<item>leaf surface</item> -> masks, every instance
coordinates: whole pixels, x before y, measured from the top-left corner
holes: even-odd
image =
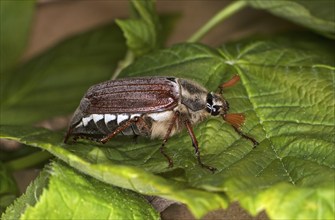
[[[10,211],[21,219],[113,219],[158,219],[159,215],[142,196],[128,190],[122,189],[100,182],[95,179],[83,175],[63,164],[59,163],[53,162],[50,167],[43,171],[40,177],[35,181],[35,185],[43,186],[38,192],[36,188],[30,187],[26,195],[18,199],[14,205],[4,214],[3,219],[10,218]],[[30,197],[34,195],[35,203],[29,203]],[[21,207],[21,204],[25,204],[25,208]]]
[[[333,39],[335,38],[335,2],[332,0],[310,1],[302,0],[266,0],[268,1],[260,0],[248,0],[247,2],[253,7],[266,10],[278,16],[285,18],[294,22],[298,24],[302,25]]]
[[[122,30],[127,41],[127,45],[130,50],[137,56],[142,55],[154,50],[158,49],[161,45],[162,41],[166,37],[161,36],[161,30],[158,16],[155,10],[155,0],[142,1],[132,0],[131,4],[133,11],[133,18],[123,20],[117,19],[116,22]]]
[[[187,78],[197,81],[213,92],[223,82],[229,80],[236,72],[242,78],[239,84],[224,90],[223,95],[230,105],[230,112],[245,113],[246,121],[242,128],[243,132],[255,138],[260,144],[254,149],[249,141],[242,138],[231,127],[219,118],[212,117],[193,128],[199,143],[203,162],[219,169],[215,174],[200,167],[196,160],[190,138],[185,131],[169,139],[166,151],[174,161],[174,169],[167,168],[167,160],[159,153],[160,140],[148,140],[141,137],[136,144],[131,138],[117,137],[106,145],[100,145],[85,140],[73,145],[65,145],[61,143],[63,134],[35,128],[10,126],[2,126],[0,132],[1,138],[8,138],[47,150],[72,166],[102,181],[149,195],[156,195],[182,202],[188,205],[193,214],[198,218],[213,210],[226,207],[228,202],[239,201],[244,208],[254,215],[264,209],[270,218],[295,219],[331,219],[335,211],[334,202],[334,183],[335,154],[333,134],[335,130],[334,113],[334,52],[331,48],[331,42],[319,37],[307,36],[303,39],[298,35],[290,35],[267,39],[252,39],[223,46],[217,50],[198,44],[182,44],[145,56],[134,63],[122,72],[122,76],[165,75]]]

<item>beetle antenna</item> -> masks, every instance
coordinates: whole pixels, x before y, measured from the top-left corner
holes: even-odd
[[[244,124],[245,120],[245,116],[243,114],[239,113],[229,113],[231,114],[226,114],[222,116],[224,120],[230,124],[234,127],[239,128]]]
[[[242,137],[252,142],[254,147],[255,148],[259,143],[253,138],[249,136],[248,136],[241,131],[240,128],[244,123],[245,121],[245,117],[243,114],[239,113],[232,113],[228,114],[222,115],[223,119],[230,124],[231,124],[235,131]]]
[[[230,80],[222,84],[218,87],[219,93],[222,93],[224,88],[230,87],[235,85],[240,79],[240,76],[238,75],[234,75]]]
[[[255,148],[258,144],[259,146],[259,142],[258,142],[253,138],[245,134],[240,130],[237,128],[233,126],[234,130],[241,136],[246,139],[252,142],[253,144],[253,148]]]

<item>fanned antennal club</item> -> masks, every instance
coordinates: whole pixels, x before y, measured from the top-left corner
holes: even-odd
[[[223,116],[223,119],[227,122],[233,126],[237,128],[239,128],[244,124],[245,120],[245,116],[243,114],[239,113],[229,113],[231,114],[227,114]]]
[[[218,87],[219,91],[219,93],[222,93],[224,88],[230,87],[235,85],[240,79],[240,76],[238,75],[234,75],[230,80],[222,84]]]
[[[259,144],[255,139],[243,133],[240,129],[242,125],[243,125],[245,120],[245,116],[243,114],[239,113],[231,113],[222,116],[225,121],[232,125],[232,126],[237,133],[242,137],[252,142],[254,148]]]

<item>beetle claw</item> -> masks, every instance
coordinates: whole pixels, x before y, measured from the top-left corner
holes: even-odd
[[[174,165],[172,160],[170,159],[169,158],[168,163],[169,163],[168,168],[173,168]]]

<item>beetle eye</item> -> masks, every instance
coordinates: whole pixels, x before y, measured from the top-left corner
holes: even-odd
[[[207,112],[208,112],[212,115],[214,116],[219,115],[222,108],[222,105],[215,105],[220,103],[217,103],[217,98],[213,93],[209,93],[207,94],[206,103],[207,101],[206,108]]]
[[[215,116],[220,114],[220,112],[221,106],[215,105],[213,106],[212,107],[211,115]]]

